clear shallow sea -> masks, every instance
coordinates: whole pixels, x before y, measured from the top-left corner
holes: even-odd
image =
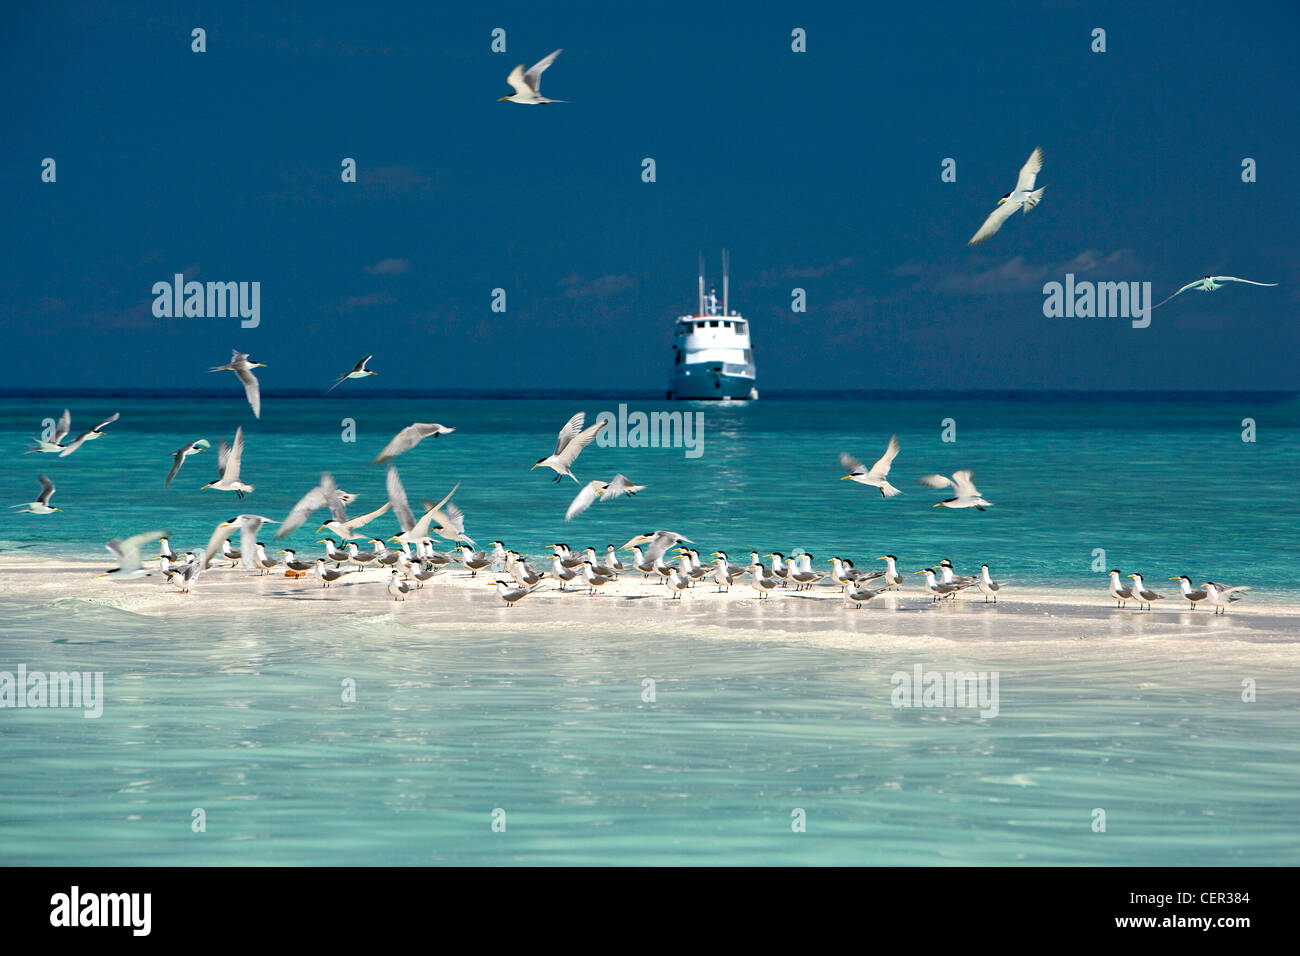
[[[74,711],[0,710],[0,862],[13,863],[1142,863],[1298,863],[1300,669],[1284,633],[1264,665],[1191,641],[1102,655],[1057,648],[924,652],[882,639],[854,647],[712,638],[650,627],[596,626],[578,633],[484,626],[418,629],[378,601],[372,613],[299,627],[192,613],[181,627],[93,602],[44,600],[38,588],[0,601],[0,668],[101,669],[110,683],[104,717],[87,721]],[[440,497],[457,479],[470,533],[537,554],[548,541],[618,545],[637,531],[668,526],[712,549],[899,555],[910,569],[948,556],[962,569],[987,561],[1008,580],[1105,587],[1089,569],[1093,548],[1159,582],[1179,572],[1254,584],[1270,601],[1296,600],[1300,405],[1294,396],[1113,397],[1102,401],[975,397],[774,401],[731,407],[704,406],[704,456],[688,461],[679,450],[589,448],[578,461],[582,478],[624,473],[651,486],[639,497],[598,506],[566,526],[562,511],[575,491],[528,470],[572,411],[617,409],[616,400],[267,399],[260,423],[236,400],[0,399],[0,447],[8,448],[0,493],[24,502],[43,468],[57,481],[59,516],[4,516],[0,545],[8,554],[93,554],[107,538],[161,525],[179,547],[199,547],[214,523],[244,509],[280,517],[326,466],[365,508],[383,501],[382,470],[367,463],[395,429],[413,420],[437,420],[460,429],[397,460],[411,497]],[[952,710],[893,710],[888,675],[912,664],[1002,671],[1002,713],[992,721]],[[190,459],[170,492],[160,490],[171,450],[199,436],[214,441],[241,420],[246,426],[245,479],[259,487],[246,501],[196,487],[210,480],[215,454]],[[26,436],[69,404],[74,432],[119,409],[123,419],[68,459],[20,454]],[[906,496],[888,502],[838,477],[838,450],[872,462],[894,431],[903,442],[894,477]],[[971,466],[993,510],[955,513],[928,506],[943,495],[913,484],[914,475]],[[1243,706],[1238,695],[1243,676],[1259,681],[1260,700]],[[357,444],[338,440],[343,416],[358,421]],[[339,701],[339,681],[357,680],[358,704]],[[941,419],[956,419],[957,443],[939,441]],[[207,833],[189,831],[193,807],[208,812]],[[641,701],[642,677],[658,679],[656,703]],[[808,812],[807,833],[790,832],[793,807]],[[1107,809],[1107,833],[1091,832],[1091,810]],[[1259,441],[1240,442],[1244,417],[1256,419]],[[315,546],[309,525],[289,539],[303,551]],[[490,812],[506,809],[507,833],[492,833]]]

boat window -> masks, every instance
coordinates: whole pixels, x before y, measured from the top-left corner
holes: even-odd
[[[736,324],[736,330],[743,333],[745,330],[745,323],[742,321],[738,321]]]
[[[718,320],[713,320],[709,322],[711,328],[717,328],[720,324]]]

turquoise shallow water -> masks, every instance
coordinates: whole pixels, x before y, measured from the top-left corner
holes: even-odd
[[[0,668],[104,670],[108,687],[104,717],[86,721],[75,711],[0,710],[0,862],[257,864],[452,863],[1293,864],[1300,861],[1299,670],[1293,634],[1265,629],[1226,641],[1149,618],[1082,642],[1047,620],[1032,647],[996,628],[894,639],[874,631],[855,644],[750,639],[661,627],[642,609],[632,625],[536,630],[483,615],[462,626],[418,627],[379,600],[364,612],[267,624],[206,614],[196,592],[183,619],[158,619],[83,600],[46,600],[36,586],[0,601]],[[280,516],[325,465],[368,506],[381,501],[382,473],[365,464],[394,428],[412,419],[444,421],[462,430],[397,460],[412,496],[440,494],[458,479],[471,534],[536,553],[553,538],[616,544],[643,528],[670,526],[711,547],[882,553],[969,565],[985,558],[1009,578],[1104,586],[1088,569],[1092,547],[1106,547],[1110,564],[1211,575],[1255,583],[1269,600],[1293,600],[1297,513],[1286,499],[1296,472],[1297,404],[1293,398],[1035,403],[1013,399],[759,403],[748,407],[706,408],[705,454],[695,462],[663,449],[589,449],[591,473],[622,471],[653,486],[636,499],[599,506],[569,526],[558,520],[573,491],[526,472],[571,410],[616,408],[617,402],[267,402],[264,422],[248,425],[247,479],[260,487],[240,508]],[[193,488],[209,479],[211,456],[190,460],[170,496],[161,495],[167,452],[195,436],[216,439],[239,406],[210,401],[177,430],[140,401],[73,401],[74,429],[97,409],[124,412],[111,434],[67,459],[9,456],[0,490],[20,502],[38,466],[55,475],[64,514],[4,518],[3,548],[16,554],[66,555],[162,520],[182,547],[195,546],[236,503]],[[898,476],[970,465],[995,508],[981,515],[928,508],[937,495],[904,481],[905,498],[885,502],[839,478],[834,454],[844,447],[870,462],[894,430],[903,444]],[[1001,713],[989,721],[967,711],[891,708],[890,673],[913,666],[1000,671]],[[58,399],[0,405],[0,443],[18,449],[30,422],[64,407]],[[339,442],[337,421],[351,411],[363,435],[355,446]],[[1240,442],[1241,418],[1258,420],[1259,442]],[[958,443],[939,442],[942,418],[957,419]],[[1240,701],[1242,678],[1259,682],[1259,700]],[[341,702],[340,681],[357,681],[357,703]],[[193,808],[207,811],[207,832],[190,832]],[[1107,832],[1092,832],[1093,808],[1107,810]],[[791,832],[793,809],[807,812],[807,833]],[[655,702],[642,701],[642,678],[657,680]],[[506,811],[506,832],[491,831],[493,809]]]

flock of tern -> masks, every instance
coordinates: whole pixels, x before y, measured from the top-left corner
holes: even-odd
[[[549,545],[550,557],[535,562],[495,540],[483,551],[466,531],[466,517],[453,500],[459,481],[436,502],[422,498],[419,512],[413,508],[396,466],[390,461],[428,437],[450,434],[456,429],[418,422],[399,431],[374,461],[386,464],[386,501],[378,508],[349,518],[348,509],[357,496],[341,489],[331,474],[324,473],[281,519],[246,512],[218,523],[202,549],[177,555],[163,529],[108,542],[119,567],[104,573],[124,580],[156,573],[141,553],[146,543],[160,541],[156,570],[181,593],[190,593],[202,574],[218,568],[299,578],[313,573],[324,588],[346,577],[359,582],[374,580],[364,573],[377,570],[393,600],[400,601],[455,565],[475,578],[482,570],[508,607],[546,586],[593,595],[625,573],[658,580],[675,601],[699,583],[712,583],[717,592],[727,592],[745,576],[761,601],[778,589],[838,591],[846,604],[859,608],[884,592],[901,589],[905,580],[894,554],[882,555],[883,570],[859,571],[851,560],[835,554],[821,570],[812,555],[797,549],[791,554],[750,552],[744,563],[733,563],[725,551],[714,551],[706,560],[686,536],[665,530],[636,535],[620,548],[608,544],[601,555],[592,547],[575,550],[562,541]],[[607,424],[603,419],[588,428],[584,412],[575,413],[560,430],[553,452],[531,466],[551,468],[557,482],[567,475],[581,486],[564,514],[568,522],[598,503],[636,495],[647,488],[618,473],[611,479],[581,482],[572,470],[579,456]],[[973,588],[995,605],[1005,583],[994,578],[987,563],[975,575],[958,575],[948,558],[913,573],[924,576],[923,589],[933,604],[955,600],[964,589]],[[849,454],[840,454],[843,478],[878,490],[884,500],[904,494],[887,480],[901,449],[896,434],[870,469]],[[923,487],[952,489],[954,494],[933,506],[983,511],[993,505],[975,488],[972,470],[960,469],[950,475],[928,474],[917,479]],[[218,478],[202,488],[233,492],[241,498],[255,489],[241,478],[245,433],[240,425],[231,443],[218,442]],[[273,555],[261,537],[268,526],[279,525],[273,540],[281,541],[321,510],[330,515],[316,528],[324,554],[310,558],[286,548]],[[1181,593],[1192,609],[1204,601],[1221,613],[1250,588],[1206,581],[1197,589],[1188,576],[1179,576]],[[1125,586],[1118,570],[1110,571],[1110,594],[1122,609],[1132,600],[1140,610],[1163,598],[1133,573]],[[40,475],[41,492],[35,501],[19,505],[24,513],[47,515],[60,511],[49,504],[56,488],[48,476]],[[176,449],[164,485],[169,488],[187,458],[211,447],[205,438]],[[38,441],[31,451],[54,451],[67,433],[71,414],[65,409],[51,442]],[[390,513],[399,530],[385,537],[374,534],[368,526]],[[342,379],[364,376],[369,355]],[[259,367],[237,352],[231,368]],[[77,440],[99,434],[102,425]],[[435,548],[435,536],[447,544]],[[230,542],[238,531],[238,548]]]

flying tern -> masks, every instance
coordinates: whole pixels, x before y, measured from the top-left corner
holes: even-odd
[[[67,457],[77,450],[84,442],[103,437],[103,428],[119,419],[121,413],[114,413],[112,416],[102,422],[94,428],[79,435],[59,451],[59,457]]]
[[[37,452],[44,453],[61,453],[65,447],[61,442],[70,430],[70,413],[69,409],[64,409],[54,428],[49,441],[41,439],[35,439],[32,447],[28,449],[27,453]]]
[[[173,463],[163,486],[168,488],[181,468],[186,458],[210,448],[210,443],[205,439],[200,439],[176,450],[173,454]]]
[[[259,382],[252,372],[253,368],[266,367],[264,363],[251,363],[247,353],[240,353],[236,350],[232,350],[231,361],[225,365],[209,368],[210,372],[229,370],[234,372],[245,389],[246,397],[253,411],[255,418],[260,418],[260,395]]]
[[[975,507],[982,512],[993,504],[984,499],[973,483],[973,471],[966,469],[955,471],[951,477],[937,474],[924,476],[919,479],[920,483],[928,487],[937,488],[952,486],[954,490],[954,496],[934,504],[934,507],[963,508]]]
[[[900,494],[900,490],[890,484],[887,479],[892,463],[899,451],[899,444],[896,436],[892,436],[884,454],[869,470],[860,462],[850,455],[840,454],[840,464],[848,473],[841,480],[850,480],[879,489],[882,497],[890,497]]]
[[[255,488],[241,481],[240,472],[244,443],[241,425],[237,429],[232,445],[228,446],[224,440],[220,441],[218,452],[218,465],[220,476],[218,480],[204,485],[201,490],[209,488],[224,491],[234,491],[241,500],[245,493],[251,493]]]
[[[378,373],[365,367],[374,355],[366,355],[350,370],[341,375],[331,387],[327,390],[326,394],[331,392],[346,380],[363,378],[379,374]]]
[[[56,489],[52,481],[46,476],[42,474],[37,477],[42,489],[36,500],[20,505],[10,506],[16,508],[21,508],[19,514],[25,513],[45,515],[63,510],[50,506],[49,502]]]
[[[617,474],[608,482],[594,480],[587,483],[573,500],[566,512],[565,518],[566,522],[586,510],[597,501],[608,501],[623,495],[634,496],[648,486],[632,484],[623,474]]]
[[[455,428],[447,427],[437,423],[417,423],[408,426],[397,433],[374,460],[372,464],[381,464],[404,453],[412,448],[425,438],[431,437],[435,438],[454,432]]]
[[[573,416],[559,432],[554,452],[550,455],[538,461],[530,470],[544,466],[556,471],[555,481],[560,481],[566,475],[579,482],[571,470],[572,465],[581,452],[608,423],[604,418],[589,428],[584,429],[585,413],[579,412]]]
[[[501,98],[497,101],[507,101],[528,105],[540,105],[565,101],[545,98],[540,95],[540,76],[555,60],[563,49],[557,49],[535,64],[525,72],[524,64],[520,63],[511,72],[507,78],[507,83],[516,91]]]
[[[1042,167],[1043,155],[1041,147],[1036,147],[1020,171],[1015,188],[998,201],[998,205],[968,242],[968,245],[977,245],[985,241],[998,231],[1006,220],[1018,210],[1025,212],[1037,205],[1045,188],[1033,189],[1036,177]]]
[[[1208,292],[1214,291],[1222,287],[1225,282],[1236,282],[1265,287],[1276,287],[1279,283],[1268,283],[1227,276],[1206,276],[1201,279],[1186,284],[1153,308],[1157,308],[1186,291],[1197,290]]]

